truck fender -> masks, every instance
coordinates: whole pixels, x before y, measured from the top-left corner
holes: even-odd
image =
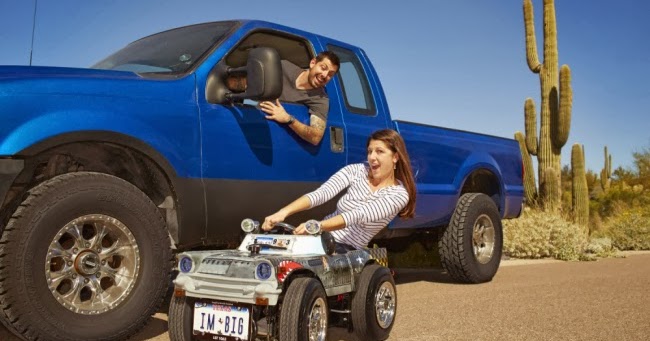
[[[460,170],[454,180],[454,186],[458,191],[457,195],[459,198],[467,181],[473,173],[483,170],[487,170],[495,177],[498,184],[498,202],[496,199],[495,202],[499,208],[501,212],[505,206],[505,202],[504,195],[505,191],[500,168],[498,164],[490,154],[482,152],[474,152],[467,158],[460,168]]]
[[[23,123],[12,130],[0,145],[0,155],[33,154],[56,145],[57,143],[76,142],[83,138],[87,141],[101,141],[100,138],[106,138],[107,142],[111,142],[123,145],[135,145],[151,156],[159,154],[153,151],[168,151],[164,157],[157,158],[164,160],[164,164],[179,167],[186,162],[181,159],[182,155],[168,138],[146,123],[121,114],[118,121],[115,114],[107,112],[102,113],[83,111],[58,111],[44,114]],[[176,174],[188,174],[191,170],[174,168]],[[88,119],[91,115],[93,120]]]

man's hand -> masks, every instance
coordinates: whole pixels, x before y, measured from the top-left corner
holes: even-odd
[[[259,105],[262,111],[267,114],[266,119],[273,120],[279,123],[285,124],[288,123],[291,118],[291,116],[286,112],[284,108],[280,103],[279,98],[274,102],[268,101],[260,102]]]
[[[296,121],[288,126],[304,140],[314,145],[318,145],[323,137],[326,127],[326,122],[316,115],[312,114],[310,117],[310,125],[306,125],[296,120]],[[273,120],[282,124],[287,124],[291,119],[291,115],[288,114],[278,100],[274,102],[266,101],[258,103],[260,108],[265,114],[268,120]]]

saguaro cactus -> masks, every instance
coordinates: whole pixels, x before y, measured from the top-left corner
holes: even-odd
[[[528,152],[526,147],[524,135],[520,132],[518,130],[515,134],[515,138],[519,143],[523,164],[523,168],[524,174],[523,178],[524,190],[524,194],[526,201],[527,205],[535,205],[537,198],[537,190],[535,180],[534,172],[531,155]]]
[[[600,175],[601,185],[604,192],[606,192],[609,190],[611,183],[611,177],[612,173],[611,168],[611,154],[608,154],[608,150],[606,145],[604,148],[604,155],[605,159],[604,168],[601,170]]]
[[[561,192],[549,187],[559,186],[559,175],[561,171],[561,149],[567,141],[570,129],[572,100],[571,77],[570,70],[567,65],[562,65],[558,73],[558,57],[555,9],[553,0],[544,0],[544,59],[543,64],[539,62],[534,26],[533,8],[531,0],[524,0],[524,16],[525,22],[527,62],[531,72],[540,74],[541,94],[540,127],[539,138],[537,138],[537,124],[534,101],[530,98],[525,99],[525,120],[526,146],[529,153],[538,157],[539,188],[540,196],[544,207],[551,208],[559,208],[561,204]],[[558,179],[547,179],[546,174],[553,174]],[[550,168],[552,172],[546,170]]]
[[[587,182],[586,178],[584,150],[579,144],[572,145],[571,162],[572,184],[572,210],[574,222],[584,227],[588,227],[589,217],[589,196]]]

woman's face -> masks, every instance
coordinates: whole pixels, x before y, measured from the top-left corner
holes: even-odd
[[[397,154],[393,153],[389,147],[384,141],[378,140],[371,140],[367,150],[367,158],[370,170],[370,173],[373,179],[381,181],[393,175],[394,171],[394,166],[398,158]]]

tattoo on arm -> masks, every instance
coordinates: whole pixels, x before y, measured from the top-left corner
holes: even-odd
[[[306,125],[299,122],[294,123],[291,127],[300,137],[314,145],[317,145],[321,140],[324,134],[326,123],[323,119],[315,115],[311,115],[310,120],[310,125]]]

